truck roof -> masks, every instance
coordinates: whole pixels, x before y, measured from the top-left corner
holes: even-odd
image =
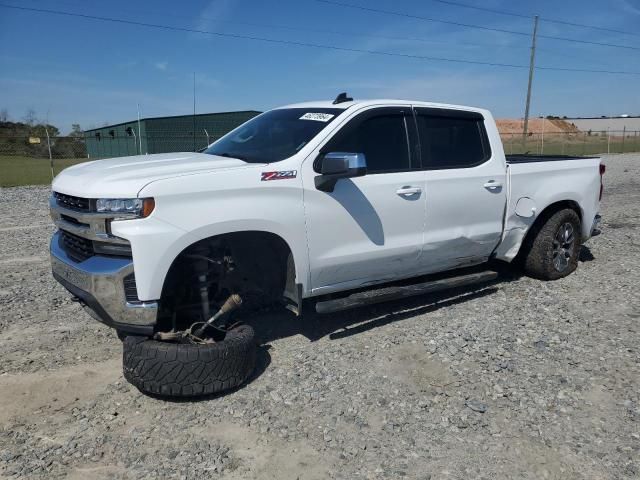
[[[305,108],[309,109],[316,108],[326,108],[341,109],[345,110],[353,106],[364,107],[376,105],[409,105],[469,111],[486,112],[486,110],[476,107],[448,104],[421,101],[394,99],[364,99],[350,101],[334,104],[333,101],[314,101],[292,104],[279,107],[277,109],[290,108]]]

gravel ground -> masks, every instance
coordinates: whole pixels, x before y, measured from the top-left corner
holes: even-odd
[[[144,396],[123,380],[121,373],[121,345],[114,332],[89,318],[50,277],[46,246],[51,232],[45,187],[0,189],[0,476],[40,478],[204,478],[351,479],[406,478],[427,479],[512,478],[605,479],[640,478],[640,294],[640,243],[640,154],[607,157],[606,193],[603,205],[603,234],[589,242],[577,272],[565,279],[546,283],[513,275],[487,288],[405,301],[301,321],[287,317],[263,319],[254,325],[263,343],[259,353],[259,367],[249,384],[227,395],[195,402],[168,402]]]

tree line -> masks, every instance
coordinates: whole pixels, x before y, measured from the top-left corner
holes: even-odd
[[[49,144],[51,148],[51,155],[55,158],[86,158],[86,148],[84,142],[84,132],[79,124],[73,124],[70,134],[62,137],[59,128],[45,121],[39,120],[34,109],[29,109],[20,121],[11,121],[7,109],[1,109],[0,114],[0,155],[5,155],[49,158]]]

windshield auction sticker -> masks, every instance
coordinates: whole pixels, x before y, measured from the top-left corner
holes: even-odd
[[[310,120],[323,122],[325,123],[331,120],[334,116],[333,114],[323,113],[307,113],[300,117],[300,120]]]

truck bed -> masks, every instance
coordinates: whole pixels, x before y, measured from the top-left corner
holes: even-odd
[[[523,237],[539,213],[548,206],[558,202],[569,202],[579,206],[583,220],[581,236],[582,242],[590,237],[594,218],[598,212],[599,206],[600,179],[599,168],[601,161],[599,157],[554,156],[550,155],[509,155],[506,160],[509,164],[508,173],[508,203],[505,226],[505,234],[502,242],[498,248],[496,257],[502,260],[511,261],[519,250]]]
[[[598,157],[593,156],[575,156],[553,155],[540,155],[518,154],[514,154],[510,155],[506,155],[506,160],[508,164],[519,163],[548,162],[554,161],[577,160],[582,160],[596,158]]]

